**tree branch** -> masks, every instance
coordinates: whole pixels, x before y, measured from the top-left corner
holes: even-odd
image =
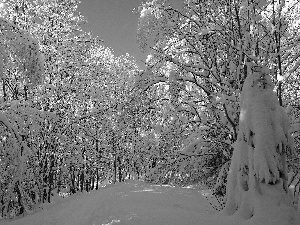
[[[223,106],[225,113],[226,117],[230,123],[233,128],[234,133],[234,137],[235,139],[233,140],[237,140],[237,137],[236,126],[232,120],[231,119],[229,115],[225,104],[223,104]]]

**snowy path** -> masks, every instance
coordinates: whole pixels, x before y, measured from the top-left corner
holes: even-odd
[[[206,200],[202,195],[200,189],[184,188],[178,188],[166,186],[149,185],[144,183],[133,182],[125,184],[119,184],[115,186],[106,187],[90,193],[81,193],[62,200],[45,208],[44,210],[29,216],[10,222],[0,221],[0,224],[11,225],[91,225],[157,225],[187,225],[228,224],[218,218],[213,216],[215,212]]]
[[[237,216],[228,217],[224,217],[218,214],[210,205],[203,195],[210,193],[207,191],[202,191],[198,188],[183,188],[166,186],[152,185],[140,182],[131,182],[129,183],[120,183],[116,185],[109,185],[97,191],[93,191],[89,193],[78,193],[69,197],[63,198],[55,196],[52,203],[43,205],[43,210],[28,216],[10,222],[6,221],[0,220],[0,225],[288,225],[300,225],[300,218],[288,219],[284,216],[287,213],[282,212],[282,208],[277,208],[273,210],[272,207],[264,207],[260,213],[263,217],[254,218],[246,221]]]

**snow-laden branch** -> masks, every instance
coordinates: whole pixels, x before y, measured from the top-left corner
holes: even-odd
[[[25,146],[25,144],[22,140],[21,136],[20,136],[18,131],[15,128],[9,121],[5,115],[4,113],[0,112],[0,122],[13,134],[14,134],[15,137],[25,152],[30,154],[31,151],[30,150],[26,144]],[[20,150],[20,154],[21,158],[23,156],[23,152],[21,151]]]
[[[0,124],[3,124],[14,137],[17,141],[17,145],[12,144],[11,149],[5,149],[8,151],[13,151],[17,157],[13,160],[17,160],[16,169],[16,174],[14,178],[13,176],[13,180],[10,185],[11,188],[6,191],[13,192],[16,184],[18,184],[18,187],[21,193],[24,193],[22,182],[23,176],[23,174],[25,170],[27,158],[30,154],[31,156],[31,151],[28,147],[24,142],[15,127],[12,125],[4,114],[4,113],[0,112]],[[14,153],[10,153],[8,154],[12,154]],[[22,201],[22,199],[19,200]],[[27,210],[26,207],[25,210]],[[22,197],[23,199],[23,194]]]
[[[3,40],[1,41],[2,43],[0,46],[0,52],[2,56],[0,60],[1,62],[1,70],[3,67],[3,63],[6,63],[8,57],[6,55],[10,54],[17,61],[19,69],[24,72],[24,77],[30,84],[35,85],[42,83],[44,72],[44,59],[39,49],[39,45],[37,40],[36,40],[27,33],[19,28],[14,24],[1,17],[0,18],[0,32],[1,30]],[[4,50],[3,44],[9,48]]]
[[[179,152],[179,155],[182,155],[188,157],[198,157],[212,155],[217,155],[218,153],[213,152],[209,153],[195,154],[191,153],[187,154],[188,153]]]
[[[167,82],[167,79],[164,77],[157,77],[159,78],[155,78],[149,81],[144,82],[146,83],[143,88],[143,91],[146,91],[147,90],[152,86],[159,83],[163,83]]]
[[[292,124],[290,130],[289,130],[291,133],[298,132],[300,133],[300,123],[294,123],[296,124]]]

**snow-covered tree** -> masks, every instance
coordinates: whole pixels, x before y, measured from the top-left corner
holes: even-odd
[[[6,217],[12,216],[13,210],[17,214],[24,212],[29,212],[41,202],[49,201],[54,190],[58,191],[64,185],[69,186],[73,194],[79,189],[88,190],[94,187],[95,180],[99,181],[107,175],[114,158],[110,155],[111,151],[104,137],[109,135],[108,130],[115,126],[116,139],[122,150],[117,154],[122,155],[124,141],[127,127],[121,129],[118,123],[124,124],[127,111],[121,106],[128,101],[133,84],[132,80],[138,68],[133,58],[130,55],[115,57],[112,50],[102,45],[102,41],[82,31],[79,24],[85,19],[76,11],[79,1],[25,1],[8,1],[4,10],[6,12],[1,20],[1,57],[3,63],[0,71],[5,82],[0,94],[4,96],[5,104],[0,105],[1,114],[0,125],[1,158],[0,162],[1,170],[5,176],[0,179],[1,216]],[[36,56],[40,56],[43,51],[44,61],[43,79],[39,76],[41,71]],[[124,160],[121,156],[119,166],[123,170],[122,164]],[[23,157],[12,157],[22,153]],[[30,88],[39,85],[37,89]],[[11,155],[3,158],[2,155]]]
[[[201,133],[210,137],[208,139],[220,145],[214,150],[222,153],[223,162],[215,167],[215,174],[224,175],[218,171],[224,171],[222,165],[227,168],[233,151],[233,144],[237,139],[239,128],[239,116],[241,107],[239,100],[244,82],[250,70],[247,63],[251,62],[265,66],[270,69],[270,75],[275,86],[280,105],[286,107],[296,99],[298,87],[298,82],[293,82],[299,68],[299,55],[298,46],[299,18],[297,12],[300,4],[296,1],[197,1],[184,1],[182,8],[172,8],[172,1],[164,0],[148,1],[140,7],[140,18],[138,26],[138,38],[142,49],[149,50],[151,55],[147,61],[148,66],[152,71],[147,78],[153,81],[145,84],[151,85],[156,82],[169,80],[167,74],[159,70],[171,63],[178,73],[177,80],[183,83],[175,94],[178,96],[179,109],[184,109],[195,115],[194,124],[209,127]],[[192,142],[196,138],[190,138]],[[187,142],[184,146],[189,146]]]
[[[8,95],[8,90],[13,94],[13,99],[17,99],[16,87],[14,87],[15,83],[10,81],[14,78],[18,81],[23,85],[32,86],[40,85],[44,78],[44,59],[42,53],[41,53],[39,44],[37,40],[31,36],[28,32],[21,29],[16,25],[9,21],[1,17],[0,19],[1,39],[1,43],[0,50],[1,48],[0,67],[1,65],[0,74],[0,78],[2,79],[3,89],[3,97],[6,102]],[[15,76],[10,75],[14,74]]]
[[[40,49],[38,41],[32,37],[29,33],[1,16],[0,20],[1,38],[0,76],[3,85],[2,94],[4,102],[1,106],[0,118],[1,128],[1,154],[9,157],[1,159],[1,173],[4,175],[1,180],[1,196],[2,200],[1,209],[5,216],[12,216],[11,213],[14,209],[13,203],[17,203],[19,208],[18,213],[26,212],[30,211],[33,204],[28,187],[31,185],[27,182],[34,172],[27,169],[32,162],[31,158],[32,152],[28,146],[27,138],[30,132],[35,133],[39,128],[38,124],[34,129],[30,130],[28,122],[33,119],[26,115],[27,119],[16,116],[14,108],[19,106],[19,101],[8,101],[8,92],[10,91],[12,95],[11,100],[18,100],[18,85],[22,84],[23,86],[34,87],[42,83],[44,76],[44,61]],[[9,111],[8,116],[5,111]],[[26,113],[20,112],[25,116]]]
[[[233,156],[228,174],[226,194],[227,200],[224,212],[231,216],[236,215],[241,217],[246,220],[250,219],[259,221],[264,217],[273,216],[272,211],[281,209],[284,213],[279,215],[280,219],[275,223],[282,224],[292,218],[292,200],[289,195],[287,182],[288,181],[286,155],[293,151],[293,141],[289,131],[290,123],[286,112],[284,108],[280,106],[276,95],[273,91],[274,86],[271,80],[268,69],[257,66],[252,66],[252,73],[249,73],[244,83],[240,101],[241,107],[238,138],[234,146]],[[276,221],[275,217],[269,219],[272,220]],[[266,208],[271,211],[265,211]]]

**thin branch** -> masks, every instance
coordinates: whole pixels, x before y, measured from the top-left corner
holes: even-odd
[[[229,115],[225,104],[223,104],[223,109],[224,107],[225,114],[228,120],[233,128],[235,140],[237,140],[237,137],[236,126],[232,120],[231,119]]]
[[[182,156],[190,157],[194,156],[198,157],[210,155],[217,155],[217,153],[211,153],[197,154],[187,154],[180,152],[179,151],[179,155],[184,155]]]

